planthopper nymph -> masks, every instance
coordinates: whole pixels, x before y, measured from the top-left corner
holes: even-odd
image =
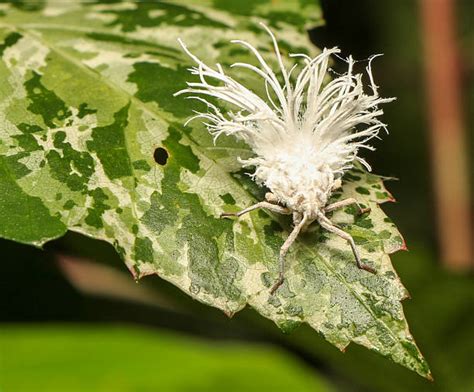
[[[231,67],[245,68],[257,74],[264,82],[267,95],[264,99],[226,74],[220,64],[210,67],[190,52],[180,39],[183,50],[197,64],[188,70],[199,78],[197,82],[187,82],[187,87],[175,94],[185,94],[206,104],[209,111],[197,114],[190,119],[203,118],[210,133],[216,138],[223,134],[231,135],[246,142],[255,154],[252,158],[240,161],[244,167],[252,166],[256,168],[252,176],[257,183],[264,185],[270,190],[264,200],[237,213],[225,213],[223,217],[240,216],[256,209],[263,208],[276,213],[292,215],[294,227],[279,251],[279,276],[269,292],[273,293],[284,283],[285,255],[300,233],[315,221],[324,229],[345,239],[351,247],[358,267],[372,273],[376,272],[370,267],[363,264],[352,236],[336,226],[326,217],[326,213],[353,203],[360,207],[352,197],[328,205],[332,192],[341,186],[341,177],[357,160],[370,171],[370,166],[357,154],[361,148],[374,149],[367,143],[387,126],[378,119],[383,113],[378,105],[394,99],[380,97],[372,75],[370,58],[366,70],[369,81],[370,93],[364,92],[361,73],[354,73],[355,61],[350,57],[344,60],[347,64],[347,71],[328,82],[326,78],[331,55],[339,55],[339,48],[325,49],[317,56],[312,58],[304,54],[289,54],[298,61],[289,71],[285,66],[275,37],[268,27],[261,24],[271,38],[278,68],[276,73],[254,46],[242,40],[231,41],[246,48],[255,56],[258,66],[245,63],[234,63]],[[213,97],[235,109],[221,110],[205,98]]]

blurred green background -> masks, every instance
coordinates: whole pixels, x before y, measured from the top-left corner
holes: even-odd
[[[0,391],[331,391],[423,391],[472,392],[474,388],[474,286],[472,274],[451,274],[441,266],[436,238],[426,118],[420,25],[417,2],[410,0],[330,0],[322,2],[327,25],[311,32],[312,41],[319,46],[337,45],[357,58],[365,58],[374,53],[385,53],[373,66],[382,96],[394,96],[399,99],[383,109],[391,133],[376,143],[377,151],[366,156],[377,173],[400,178],[386,184],[399,202],[383,206],[386,213],[397,223],[407,242],[409,251],[393,255],[392,260],[412,298],[404,303],[406,315],[418,344],[431,366],[435,381],[431,383],[366,349],[351,344],[344,355],[307,327],[301,327],[289,335],[283,334],[272,324],[248,308],[230,320],[220,312],[193,301],[172,286],[153,276],[135,284],[111,246],[73,234],[48,244],[43,251],[6,241],[0,241],[3,263],[0,281]],[[458,1],[458,34],[463,51],[464,87],[467,128],[472,129],[474,117],[474,94],[473,1]],[[471,133],[467,148],[472,152],[473,142]]]

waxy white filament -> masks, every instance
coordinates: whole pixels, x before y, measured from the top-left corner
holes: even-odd
[[[197,65],[190,68],[191,74],[198,76],[199,81],[186,83],[188,87],[175,94],[190,94],[189,98],[201,101],[207,105],[208,112],[198,113],[190,119],[202,118],[211,134],[216,138],[223,134],[232,135],[245,141],[255,153],[254,157],[241,161],[243,166],[254,166],[256,170],[253,176],[257,183],[263,184],[272,191],[267,200],[236,215],[261,207],[277,212],[293,214],[295,228],[280,252],[280,282],[271,291],[276,290],[283,280],[283,259],[289,247],[300,231],[316,220],[324,227],[353,243],[352,237],[335,227],[325,216],[325,212],[335,209],[327,205],[331,192],[340,185],[342,176],[357,160],[370,170],[370,166],[357,154],[361,148],[374,149],[367,143],[379,134],[379,130],[387,126],[378,119],[384,112],[377,106],[395,98],[380,98],[372,75],[371,62],[375,55],[369,59],[366,69],[369,78],[371,94],[367,94],[363,89],[362,74],[354,73],[354,60],[350,56],[346,60],[348,67],[347,72],[325,84],[330,56],[340,53],[339,48],[325,49],[315,59],[303,54],[294,54],[289,56],[301,59],[304,65],[295,78],[291,79],[291,75],[298,69],[297,63],[288,71],[284,65],[275,36],[266,26],[261,24],[271,37],[282,84],[270,66],[253,45],[239,39],[231,42],[245,46],[256,58],[258,66],[245,63],[234,63],[231,67],[245,68],[257,74],[265,82],[266,94],[265,100],[226,74],[219,63],[212,69],[190,52],[183,42],[179,41],[184,50]],[[213,97],[236,108],[222,111],[204,97]],[[352,246],[359,267],[372,271],[370,267],[362,267],[356,248]],[[356,202],[353,198],[336,207]]]

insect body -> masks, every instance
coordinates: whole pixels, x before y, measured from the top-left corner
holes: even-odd
[[[196,64],[189,72],[199,77],[199,81],[186,83],[188,87],[175,94],[190,94],[189,98],[197,99],[207,104],[208,112],[198,113],[187,122],[198,117],[204,119],[209,132],[216,138],[223,134],[232,135],[246,142],[256,154],[253,158],[241,160],[242,166],[255,166],[254,180],[270,189],[265,200],[235,214],[225,213],[223,217],[240,216],[260,207],[276,213],[293,215],[294,228],[281,248],[279,277],[271,289],[271,293],[275,292],[284,281],[285,256],[300,232],[316,221],[325,229],[343,238],[350,244],[358,267],[370,272],[376,272],[370,267],[362,264],[357,248],[352,237],[336,226],[326,217],[326,213],[357,202],[351,198],[327,205],[333,191],[341,185],[341,176],[358,160],[370,171],[370,166],[357,154],[360,148],[374,149],[367,142],[377,136],[380,130],[386,127],[378,118],[383,112],[377,106],[390,101],[394,98],[380,98],[372,77],[371,58],[366,69],[370,80],[371,95],[363,91],[362,75],[353,73],[354,60],[350,57],[346,59],[348,71],[324,85],[330,56],[340,52],[338,48],[325,49],[315,59],[303,54],[289,55],[302,60],[304,66],[294,79],[290,79],[298,64],[288,71],[284,65],[275,36],[266,26],[261,24],[271,37],[283,86],[269,65],[255,48],[247,42],[238,40],[232,42],[242,45],[255,55],[259,66],[235,62],[232,67],[246,68],[262,77],[266,90],[265,100],[226,74],[219,63],[214,69],[204,63],[189,51],[183,42],[179,41],[184,50]],[[223,112],[204,97],[213,97],[233,106],[237,109]]]

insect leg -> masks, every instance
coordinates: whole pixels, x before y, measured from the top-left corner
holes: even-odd
[[[335,210],[352,204],[356,204],[359,209],[359,213],[362,214],[368,212],[370,212],[371,208],[362,208],[356,199],[352,198],[348,198],[331,204],[325,207],[324,210],[326,212],[334,211]]]
[[[356,262],[356,263],[359,268],[375,274],[377,272],[372,267],[362,264],[358,250],[352,236],[334,225],[329,219],[324,216],[321,213],[318,217],[318,221],[323,228],[335,234],[349,242],[353,252]]]
[[[277,205],[267,202],[263,201],[265,202],[260,202],[253,205],[247,208],[236,213],[223,213],[222,212],[221,217],[229,217],[234,216],[239,217],[247,213],[260,208],[263,208],[276,213],[283,214],[289,214],[291,213],[289,209],[288,208]]]
[[[282,285],[284,281],[285,261],[285,257],[291,245],[293,244],[301,230],[304,227],[308,220],[306,215],[304,215],[300,222],[295,226],[290,234],[282,246],[280,250],[279,261],[279,276],[277,280],[272,287],[269,294],[274,294],[275,291]]]

